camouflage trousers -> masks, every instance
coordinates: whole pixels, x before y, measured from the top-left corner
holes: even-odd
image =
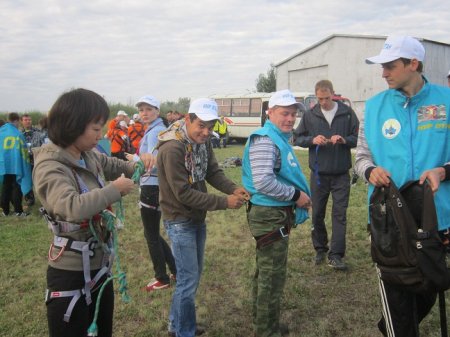
[[[281,337],[279,325],[280,313],[280,304],[286,278],[286,272],[289,238],[285,238],[256,250],[256,270],[253,279],[252,289],[253,311],[253,324],[256,337]],[[287,224],[292,224],[294,221],[294,215],[283,207],[271,207],[251,205],[247,213],[247,218],[252,235],[256,238],[280,228]]]

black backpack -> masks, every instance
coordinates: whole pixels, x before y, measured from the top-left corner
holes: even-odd
[[[379,268],[381,279],[390,284],[401,285],[414,292],[431,291],[444,291],[450,287],[450,273],[446,263],[446,249],[438,233],[437,218],[433,195],[430,185],[425,181],[421,186],[418,181],[409,181],[398,190],[392,180],[388,187],[377,187],[371,195],[369,209],[370,214],[371,252],[372,258]]]

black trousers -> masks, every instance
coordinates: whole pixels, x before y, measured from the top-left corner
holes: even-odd
[[[414,293],[400,286],[387,283],[379,279],[380,285],[380,292],[383,310],[383,316],[378,325],[380,330],[385,337],[419,337],[419,324],[431,310],[436,301],[437,293],[435,292]]]
[[[20,185],[16,181],[16,175],[6,174],[3,179],[3,182],[1,198],[1,206],[6,216],[10,213],[10,203],[12,203],[14,210],[14,212],[19,213],[23,213],[22,202],[22,194]]]
[[[163,283],[169,283],[170,279],[166,270],[166,264],[167,264],[171,273],[176,275],[176,270],[175,261],[170,247],[168,244],[160,234],[160,223],[161,213],[158,209],[159,205],[159,186],[153,185],[142,185],[141,188],[140,201],[145,205],[141,205],[141,216],[144,228],[144,232],[150,256],[152,261],[156,279]]]
[[[320,185],[313,171],[311,173],[310,182],[312,197],[312,217],[313,229],[311,233],[313,246],[316,251],[321,251],[325,252],[329,251],[329,257],[336,256],[344,257],[346,249],[346,231],[347,219],[346,214],[349,202],[350,186],[350,178],[348,172],[340,175],[319,175]],[[331,193],[333,203],[332,208],[332,230],[330,247],[328,245],[328,235],[325,222],[325,217],[327,205],[330,193]]]
[[[55,298],[46,302],[49,333],[49,337],[86,337],[88,329],[94,317],[95,309],[99,293],[99,288],[103,283],[106,278],[106,274],[100,281],[92,293],[92,303],[88,306],[83,295],[77,302],[72,312],[69,322],[65,322],[63,319],[72,297]],[[47,275],[47,286],[50,291],[64,291],[80,289],[84,288],[84,276],[82,271],[71,271],[56,269],[48,266]],[[106,285],[101,297],[98,317],[97,321],[98,331],[98,337],[112,337],[112,328],[114,304],[114,296],[113,285],[112,281]],[[91,271],[91,277],[93,278],[97,271]]]

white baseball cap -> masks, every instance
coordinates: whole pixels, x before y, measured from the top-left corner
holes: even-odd
[[[134,125],[135,123],[135,121],[134,120],[130,120],[129,125]]]
[[[160,109],[160,102],[154,97],[150,95],[147,95],[142,97],[136,102],[135,106],[138,107],[140,103],[145,103],[157,108],[158,109]]]
[[[117,116],[128,116],[126,112],[122,110],[120,110],[117,112]]]
[[[217,103],[213,100],[206,98],[201,98],[193,101],[190,105],[188,113],[191,114],[196,114],[199,119],[203,121],[210,121],[219,119],[218,114],[218,108]]]
[[[419,61],[423,61],[425,57],[425,50],[422,44],[416,39],[412,37],[408,36],[391,36],[387,38],[379,55],[371,57],[366,59],[366,64],[381,64],[390,62],[396,60],[400,58],[411,59],[416,59]]]
[[[268,108],[272,108],[275,106],[287,106],[296,105],[300,106],[301,104],[302,103],[296,101],[295,97],[290,90],[286,89],[275,92],[271,97],[270,96]]]

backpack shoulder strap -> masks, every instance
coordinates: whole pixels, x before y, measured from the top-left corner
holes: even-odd
[[[401,187],[400,191],[406,202],[410,211],[419,227],[426,232],[438,229],[437,222],[437,217],[433,193],[427,180],[421,185],[418,180],[414,181],[409,181]]]

